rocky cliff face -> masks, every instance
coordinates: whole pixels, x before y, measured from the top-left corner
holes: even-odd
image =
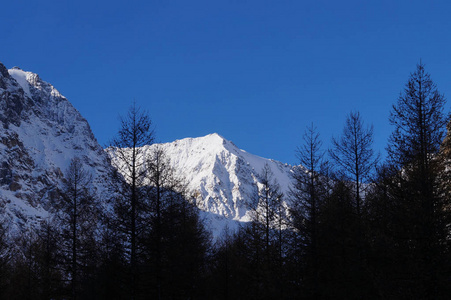
[[[54,196],[55,188],[59,185],[72,158],[76,156],[81,158],[85,164],[85,168],[92,174],[95,192],[100,195],[106,190],[105,177],[110,166],[108,158],[102,148],[97,142],[87,122],[65,97],[60,94],[52,85],[44,81],[36,74],[16,68],[8,70],[0,62],[0,202],[6,214],[16,225],[23,226],[34,222],[46,216],[51,209],[49,200]]]

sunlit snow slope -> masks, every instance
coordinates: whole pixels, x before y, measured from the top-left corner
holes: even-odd
[[[220,222],[224,216],[227,220],[244,221],[249,221],[249,210],[248,203],[255,195],[259,180],[259,176],[265,164],[269,165],[275,178],[286,196],[291,179],[291,166],[280,162],[260,157],[240,150],[236,145],[215,133],[203,137],[195,138],[187,138],[169,143],[159,144],[144,147],[144,152],[149,153],[156,147],[162,147],[165,153],[170,160],[172,165],[177,171],[180,177],[186,181],[190,190],[196,197],[197,206],[203,211],[208,213],[209,218],[213,220],[211,225],[216,233],[224,224]],[[115,159],[114,152],[110,152],[112,159]],[[233,227],[233,222],[230,222],[229,227]]]

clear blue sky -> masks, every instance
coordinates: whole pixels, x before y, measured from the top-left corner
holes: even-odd
[[[149,1],[64,1],[31,1],[16,0],[2,2],[0,22],[0,61],[10,68],[14,66],[37,73],[67,97],[89,122],[97,139],[104,146],[118,130],[118,115],[125,112],[134,99],[142,107],[148,110],[156,127],[157,139],[162,142],[188,137],[195,137],[217,132],[248,152],[289,163],[296,163],[295,152],[306,126],[312,123],[316,124],[327,148],[332,136],[340,134],[347,114],[352,110],[359,110],[367,124],[374,124],[375,148],[383,151],[392,128],[388,124],[389,111],[421,58],[442,93],[451,101],[451,5],[446,1],[253,1],[239,0],[223,1],[171,0]]]

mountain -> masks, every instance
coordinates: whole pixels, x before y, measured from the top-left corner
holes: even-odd
[[[94,192],[100,195],[106,190],[105,177],[111,167],[108,157],[95,138],[88,123],[66,98],[59,93],[52,85],[44,81],[36,74],[24,71],[16,67],[8,70],[0,62],[0,203],[8,217],[12,220],[14,225],[23,226],[29,225],[46,216],[51,208],[50,201],[55,195],[55,188],[61,185],[64,174],[72,158],[77,157],[81,158],[85,165],[85,169],[92,175]]]
[[[27,226],[47,216],[52,209],[50,200],[55,196],[55,189],[62,184],[64,174],[72,158],[77,157],[81,158],[87,171],[92,175],[94,192],[102,199],[108,190],[106,177],[111,167],[109,153],[114,161],[113,150],[104,151],[95,138],[88,123],[66,98],[59,93],[52,85],[44,81],[36,74],[24,71],[17,67],[7,70],[0,62],[0,205],[12,223],[20,227]],[[144,151],[151,151],[156,147],[162,147],[179,176],[185,180],[196,199],[196,203],[216,236],[226,224],[233,228],[240,222],[249,220],[248,202],[254,197],[259,181],[259,175],[264,165],[269,165],[283,192],[287,194],[290,181],[291,166],[272,160],[259,157],[246,152],[218,134],[211,134],[204,137],[183,139],[169,143],[146,146]]]
[[[158,144],[143,147],[144,157],[157,147],[161,148],[169,159],[178,176],[187,182],[189,190],[195,195],[197,205],[204,213],[215,235],[219,233],[226,224],[230,227],[234,227],[237,223],[232,221],[250,221],[248,204],[255,194],[260,181],[259,176],[265,164],[268,164],[283,193],[288,195],[291,178],[292,166],[276,161],[257,156],[240,149],[234,144],[218,134],[214,133],[203,137],[181,139],[170,143]],[[114,149],[108,150],[113,162],[116,158]]]

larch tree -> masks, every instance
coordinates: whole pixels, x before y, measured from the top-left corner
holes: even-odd
[[[297,150],[297,156],[299,160],[299,165],[294,169],[293,176],[293,186],[291,187],[290,194],[293,204],[291,211],[292,225],[298,237],[296,238],[295,247],[299,248],[300,254],[297,255],[303,270],[300,272],[305,274],[304,286],[305,292],[313,297],[318,297],[319,287],[319,280],[318,276],[319,270],[318,238],[319,214],[320,206],[327,192],[328,177],[328,164],[324,158],[325,151],[322,148],[322,142],[315,126],[312,124],[306,128],[303,138],[303,144]]]
[[[379,155],[374,153],[373,147],[373,126],[366,126],[363,121],[359,112],[351,112],[347,117],[342,134],[338,139],[332,138],[332,147],[329,152],[335,167],[335,177],[344,184],[348,184],[353,195],[352,207],[354,215],[349,216],[355,219],[351,222],[356,230],[347,232],[350,239],[355,240],[354,250],[355,262],[353,266],[354,270],[350,271],[358,276],[354,278],[360,286],[368,286],[370,281],[367,266],[367,248],[365,239],[366,231],[365,218],[363,214],[364,210],[364,200],[370,177],[374,174],[377,165],[379,161]]]
[[[362,200],[361,196],[364,191],[363,184],[373,173],[380,157],[374,153],[373,147],[373,126],[365,126],[359,112],[351,112],[348,116],[341,137],[332,139],[332,147],[329,151],[330,156],[337,166],[337,170],[339,177],[352,183],[355,187],[355,206],[357,214],[360,218],[362,210]]]
[[[152,212],[148,219],[148,230],[144,236],[144,242],[148,256],[152,258],[153,263],[151,263],[155,275],[156,291],[155,295],[157,300],[162,298],[162,285],[163,277],[162,273],[163,265],[163,214],[166,208],[168,198],[172,199],[171,194],[183,189],[181,182],[176,179],[174,170],[170,165],[169,161],[161,147],[157,147],[146,153],[145,160],[145,169],[146,187],[145,189],[148,201],[146,203],[148,210]]]
[[[152,144],[154,140],[154,133],[151,120],[148,114],[134,104],[130,108],[126,116],[121,118],[120,123],[120,128],[115,138],[111,141],[110,146],[114,148],[114,154],[116,157],[114,166],[118,172],[113,174],[113,178],[122,183],[116,194],[115,205],[115,226],[123,235],[129,251],[128,258],[130,265],[130,291],[132,300],[136,298],[137,265],[137,243],[138,235],[143,231],[144,221],[148,213],[143,207],[144,196],[141,188],[144,184],[146,171],[145,166],[146,161],[144,154],[143,146]]]
[[[257,193],[254,198],[251,205],[253,221],[262,225],[265,255],[267,260],[269,260],[270,251],[272,243],[272,228],[276,228],[278,224],[278,213],[283,195],[280,191],[280,187],[275,178],[270,166],[266,163],[258,177],[260,187],[257,187]]]
[[[255,277],[255,285],[257,289],[257,295],[268,297],[275,297],[276,289],[275,282],[271,281],[272,273],[276,271],[279,254],[278,247],[278,239],[279,235],[276,233],[279,223],[278,219],[282,202],[283,194],[280,190],[280,187],[268,163],[266,163],[263,167],[261,172],[257,176],[258,182],[255,187],[255,192],[249,204],[252,220],[249,226],[243,231],[248,237],[251,245],[250,250],[255,252],[254,258],[256,262]]]
[[[147,221],[148,226],[144,233],[142,243],[146,259],[144,263],[149,271],[146,283],[148,291],[146,293],[156,299],[180,298],[184,297],[197,298],[202,290],[202,279],[206,262],[206,255],[210,245],[210,238],[199,215],[199,210],[192,202],[183,179],[178,176],[163,148],[159,146],[155,146],[146,153],[146,181],[145,192],[148,200],[146,204],[151,212]]]
[[[424,64],[419,63],[415,72],[411,74],[404,90],[400,95],[390,114],[390,122],[394,127],[394,131],[390,137],[388,146],[389,162],[399,170],[396,177],[391,182],[395,183],[391,188],[397,216],[393,234],[397,255],[395,259],[399,262],[398,275],[404,279],[398,283],[405,293],[417,297],[424,297],[439,298],[443,296],[446,278],[450,275],[445,269],[450,265],[445,263],[449,254],[448,229],[450,221],[449,214],[450,200],[441,183],[446,166],[447,160],[440,159],[439,151],[444,137],[446,124],[448,117],[444,112],[445,98],[437,89],[429,74],[425,72]]]
[[[77,157],[72,159],[66,172],[63,187],[56,205],[58,209],[56,213],[56,218],[60,231],[61,242],[59,247],[63,256],[62,267],[68,272],[71,288],[71,299],[77,299],[80,293],[80,284],[83,277],[87,275],[87,268],[93,265],[95,258],[95,232],[97,224],[98,209],[95,198],[90,188],[92,178],[89,173],[85,170],[81,159]]]

